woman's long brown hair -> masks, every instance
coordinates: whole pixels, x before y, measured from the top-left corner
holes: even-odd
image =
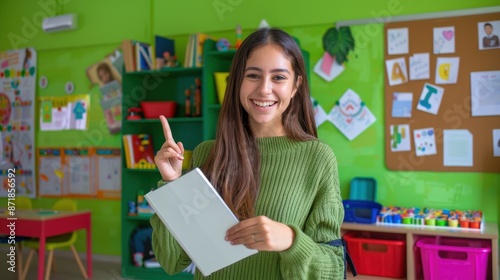
[[[284,111],[282,119],[286,136],[295,140],[308,140],[317,139],[317,133],[304,62],[300,48],[292,37],[280,29],[272,28],[263,28],[255,31],[245,39],[233,58],[223,104],[220,111],[217,127],[215,144],[205,163],[201,168],[218,191],[229,207],[240,220],[254,216],[254,208],[260,185],[260,157],[258,147],[249,125],[248,115],[242,106],[240,100],[240,90],[247,61],[253,51],[268,44],[278,45],[289,59],[294,73],[295,82],[298,86],[296,94],[292,99],[288,108]],[[302,83],[297,83],[299,75]]]

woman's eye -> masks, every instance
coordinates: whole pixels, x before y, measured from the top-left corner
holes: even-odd
[[[251,74],[247,74],[246,77],[252,79],[257,79],[259,76],[256,74],[255,74],[249,73]]]
[[[283,76],[276,76],[275,79],[278,80],[284,80],[287,78]]]

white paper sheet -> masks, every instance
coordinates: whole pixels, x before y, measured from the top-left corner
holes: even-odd
[[[408,124],[404,124],[400,125],[391,125],[390,127],[391,139],[391,151],[394,152],[405,151],[409,151],[411,150],[411,146],[410,127]]]
[[[315,99],[311,97],[311,101],[313,104],[315,121],[316,123],[316,127],[318,127],[323,123],[328,120],[328,116],[324,110],[321,106]]]
[[[439,87],[431,84],[426,83],[423,88],[420,98],[417,105],[417,109],[432,114],[437,115],[444,92],[444,88]]]
[[[471,72],[470,76],[471,90],[471,98],[472,116],[489,116],[500,115],[500,71],[485,71],[483,72]]]
[[[408,82],[408,77],[406,64],[404,56],[400,58],[386,60],[386,68],[388,81],[390,86],[392,86],[402,84]]]
[[[443,154],[444,166],[473,166],[473,136],[468,130],[464,129],[449,130],[445,129],[443,132]]]
[[[447,27],[438,27],[434,28],[433,32],[434,46],[434,54],[454,53],[455,51],[455,33],[454,26],[451,26]]]
[[[331,81],[341,74],[344,70],[344,65],[342,65],[338,64],[336,60],[330,56],[326,51],[323,56],[316,64],[314,68],[314,72],[324,79],[329,82]]]
[[[414,140],[416,155],[419,156],[433,155],[437,153],[436,149],[435,136],[434,129],[432,128],[425,128],[421,129],[415,129],[414,132]]]
[[[399,28],[395,29],[388,29],[387,32],[387,39],[388,53],[389,55],[402,54],[407,54],[409,49],[409,47],[408,28]]]
[[[375,122],[376,118],[366,106],[355,92],[350,89],[348,89],[329,113],[329,117],[331,121],[349,140],[353,140],[355,138]]]
[[[500,157],[500,129],[493,129],[493,153],[494,157]]]
[[[459,70],[459,57],[438,57],[436,65],[435,84],[453,84],[457,83],[458,74]]]
[[[410,80],[420,80],[429,79],[430,77],[429,54],[430,53],[417,53],[419,54],[415,54],[409,58]]]

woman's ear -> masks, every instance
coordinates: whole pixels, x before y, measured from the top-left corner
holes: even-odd
[[[298,76],[296,80],[296,83],[292,93],[292,98],[294,97],[298,89],[302,82],[302,76]]]

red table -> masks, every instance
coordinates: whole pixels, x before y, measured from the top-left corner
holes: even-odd
[[[87,276],[92,279],[91,224],[91,214],[90,210],[71,211],[55,211],[38,209],[28,210],[16,210],[12,217],[3,208],[0,213],[0,234],[9,235],[11,230],[7,227],[13,221],[15,224],[15,235],[21,237],[34,237],[40,239],[40,244],[38,256],[38,280],[43,280],[44,276],[45,260],[45,248],[46,238],[75,231],[82,229],[86,229],[87,259]]]

